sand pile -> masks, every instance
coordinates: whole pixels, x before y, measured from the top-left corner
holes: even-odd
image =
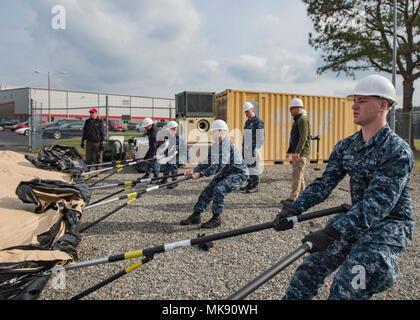
[[[57,218],[56,212],[52,211],[45,214],[39,215],[34,214],[34,205],[24,205],[16,196],[15,191],[20,182],[25,181],[29,181],[38,178],[42,179],[57,180],[68,182],[70,181],[70,176],[66,174],[38,169],[25,159],[24,155],[9,151],[0,151],[0,250],[23,244],[28,244],[36,242],[36,235],[42,233],[55,223]]]

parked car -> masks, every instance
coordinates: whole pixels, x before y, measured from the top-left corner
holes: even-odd
[[[15,131],[16,134],[23,135],[29,135],[29,128],[25,127],[23,128],[21,128]]]
[[[20,124],[20,121],[14,120],[7,120],[5,121],[1,121],[0,124],[0,131],[2,131],[6,129],[10,129],[14,126]]]
[[[27,120],[26,122],[18,124],[12,127],[11,129],[13,132],[17,132],[15,131],[18,130],[22,128],[29,128],[29,123]],[[41,124],[42,127],[44,127],[48,125],[50,123],[47,121],[42,121]]]
[[[44,129],[43,132],[43,137],[48,139],[49,138],[57,139],[75,137],[81,137],[84,125],[84,121],[78,121],[76,122],[66,123],[60,126],[52,126]]]
[[[126,131],[126,128],[122,120],[108,120],[109,127],[108,125],[109,131],[119,131],[121,132]]]
[[[44,128],[59,126],[71,123],[77,123],[81,121],[82,120],[70,119],[61,119],[63,120],[58,120],[50,123]]]
[[[137,122],[130,122],[127,124],[127,128],[129,131],[133,131],[137,130],[137,126],[140,124]]]

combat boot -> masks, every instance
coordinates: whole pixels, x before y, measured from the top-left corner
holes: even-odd
[[[213,215],[213,217],[207,222],[201,225],[201,228],[204,229],[210,229],[219,227],[221,224],[221,220],[220,215]]]
[[[254,193],[258,192],[258,186],[250,186],[246,189],[246,193]]]
[[[180,225],[184,226],[189,225],[193,225],[200,224],[201,222],[201,214],[196,212],[193,213],[193,214],[186,219],[181,221],[180,224]]]
[[[288,204],[293,204],[294,202],[294,200],[292,199],[285,199],[287,200],[283,200],[279,203],[281,203],[281,205]]]

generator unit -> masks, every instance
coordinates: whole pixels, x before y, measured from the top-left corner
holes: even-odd
[[[215,119],[214,113],[215,97],[215,92],[189,92],[185,91],[176,95],[176,117],[180,127],[179,132],[187,141],[189,145],[198,143],[208,145],[211,141],[210,127]]]

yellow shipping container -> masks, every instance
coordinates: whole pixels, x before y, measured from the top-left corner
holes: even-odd
[[[318,96],[265,92],[242,91],[230,89],[216,95],[215,112],[216,119],[222,119],[227,122],[231,130],[238,129],[242,131],[246,118],[242,110],[243,104],[248,101],[255,104],[259,116],[265,123],[265,139],[264,154],[266,164],[272,164],[285,161],[289,141],[290,131],[293,124],[293,120],[289,111],[289,103],[294,98],[299,98],[303,100],[311,126],[311,135],[320,135],[320,151],[319,160],[324,161],[328,160],[333,148],[338,141],[349,136],[358,130],[358,126],[354,124],[353,119],[352,103],[350,99],[340,97]],[[316,141],[312,141],[310,161],[316,160]],[[239,147],[242,143],[242,135],[238,134],[233,137],[234,143]]]

